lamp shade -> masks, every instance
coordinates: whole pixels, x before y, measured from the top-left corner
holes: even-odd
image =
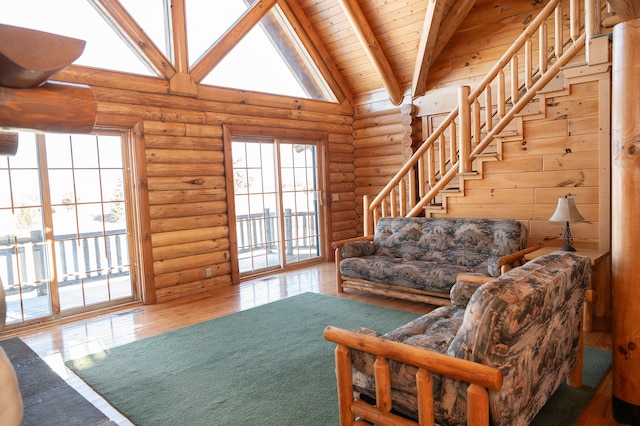
[[[578,210],[575,204],[574,198],[568,197],[558,198],[558,203],[555,211],[549,221],[558,222],[577,222],[585,220]]]

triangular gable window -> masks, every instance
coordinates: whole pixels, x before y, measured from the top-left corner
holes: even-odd
[[[299,97],[330,101],[335,101],[335,97],[284,16],[277,4],[223,59],[203,80],[202,83],[218,86]]]
[[[199,83],[231,88],[336,102],[336,98],[288,22],[277,3],[264,17]],[[138,56],[120,33],[100,14],[105,14],[98,0],[78,1],[73,2],[73,13],[52,0],[23,0],[7,2],[0,15],[0,23],[28,28],[81,39],[86,41],[85,51],[73,64],[143,75],[157,75],[144,60]],[[222,1],[200,0],[185,0],[189,62],[192,67],[205,52],[236,23],[256,0],[228,0]],[[164,56],[172,59],[171,20],[169,0],[119,0],[121,4]]]
[[[189,62],[191,66],[198,60],[200,56],[236,22],[246,11],[248,7],[244,0],[225,0],[224,4],[209,0],[185,0],[185,8],[187,32]]]
[[[60,2],[48,0],[21,0],[3,2],[0,23],[15,26],[33,29],[85,40],[86,44],[83,54],[76,60],[74,64],[144,75],[154,75],[141,59],[137,57],[129,47],[87,1],[74,1],[72,11],[67,3],[63,8]]]
[[[172,45],[170,37],[169,23],[170,7],[167,0],[118,0],[121,4],[131,15],[162,53],[168,58],[172,56],[170,50]]]

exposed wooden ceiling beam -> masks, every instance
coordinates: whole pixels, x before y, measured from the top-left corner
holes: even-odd
[[[380,76],[387,91],[391,102],[395,105],[400,105],[403,98],[403,90],[389,62],[376,38],[374,33],[357,1],[358,0],[340,0],[340,3],[363,47],[373,65]]]
[[[97,103],[94,92],[89,86],[83,85],[48,81],[39,87],[21,89],[0,87],[0,129],[12,131],[29,130],[49,132],[82,133],[88,133],[93,130],[97,114]]]
[[[86,42],[82,40],[35,30],[2,24],[0,24],[0,86],[19,88],[26,88],[35,87],[43,83],[53,75],[65,68],[78,58],[83,52]]]
[[[640,0],[609,0],[608,2],[609,4],[620,18],[622,22],[625,21],[635,19],[640,17]]]
[[[284,14],[316,66],[340,103],[353,101],[353,95],[344,77],[328,52],[324,46],[324,44],[309,21],[298,0],[280,0],[278,3]]]
[[[17,153],[18,145],[18,132],[6,132],[0,131],[0,155],[8,155],[12,156]]]
[[[173,45],[173,57],[176,69],[176,74],[169,79],[169,87],[170,93],[179,95],[196,97],[198,92],[197,86],[195,82],[189,74],[189,66],[185,4],[185,0],[171,0],[171,20]]]
[[[269,11],[275,4],[277,0],[259,0],[251,6],[237,22],[210,47],[192,68],[190,74],[195,82],[200,83],[241,40]]]
[[[110,24],[116,30],[123,33],[128,43],[143,61],[165,78],[170,79],[176,72],[170,61],[166,57],[158,48],[151,39],[141,28],[121,4],[116,0],[88,0],[96,9]]]
[[[426,78],[436,44],[437,37],[444,12],[444,0],[429,0],[427,6],[424,22],[419,43],[412,81],[412,97],[420,96],[425,93],[426,85]]]
[[[442,20],[439,29],[434,48],[430,56],[425,56],[426,63],[422,65],[421,71],[421,75],[416,76],[414,72],[414,81],[425,84],[425,86],[419,86],[412,94],[414,98],[420,96],[424,95],[426,88],[426,79],[430,67],[443,51],[445,47],[475,4],[477,0],[457,0],[451,7]]]

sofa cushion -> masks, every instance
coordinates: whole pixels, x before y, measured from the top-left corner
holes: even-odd
[[[412,260],[432,261],[437,263],[452,264],[480,269],[493,276],[498,276],[500,272],[496,261],[500,257],[525,248],[528,230],[521,223],[515,220],[482,219],[474,218],[406,218],[383,217],[378,221],[373,242],[375,249],[375,255]]]
[[[375,249],[372,242],[367,240],[368,241],[355,241],[347,243],[341,248],[341,254],[343,258],[360,257],[374,255]]]
[[[448,294],[451,287],[455,282],[458,274],[470,272],[484,272],[485,269],[454,264],[444,262],[440,263],[433,261],[415,260],[378,255],[348,258],[341,261],[339,266],[341,275],[345,277],[351,277],[396,286],[412,288],[444,294]]]

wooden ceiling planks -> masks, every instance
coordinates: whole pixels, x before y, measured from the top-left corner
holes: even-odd
[[[381,78],[388,93],[391,101],[394,105],[398,105],[402,102],[403,96],[403,90],[401,85],[396,77],[393,69],[388,61],[385,53],[381,47],[373,30],[369,24],[368,20],[356,0],[339,0],[366,53],[369,57],[374,67]]]
[[[608,2],[622,21],[632,20],[640,17],[640,0],[610,0]]]
[[[395,79],[403,95],[412,87],[417,61],[425,61],[419,55],[419,43],[425,24],[428,3],[437,3],[449,18],[448,25],[455,24],[454,29],[447,33],[446,39],[438,36],[431,42],[433,51],[442,52],[443,47],[469,11],[475,2],[470,0],[406,0],[396,1],[374,0],[352,0],[346,2],[359,9],[361,13],[359,26],[367,26],[372,33],[364,44],[358,41],[358,29],[352,26],[339,4],[347,0],[301,0],[302,7],[323,43],[348,82],[354,94],[360,96],[386,88],[394,102],[398,102],[399,96],[392,87],[397,84],[389,82]],[[418,77],[424,82],[428,68],[424,68]],[[367,50],[376,58],[372,61],[367,54]],[[429,62],[434,59],[433,55],[428,55]]]

